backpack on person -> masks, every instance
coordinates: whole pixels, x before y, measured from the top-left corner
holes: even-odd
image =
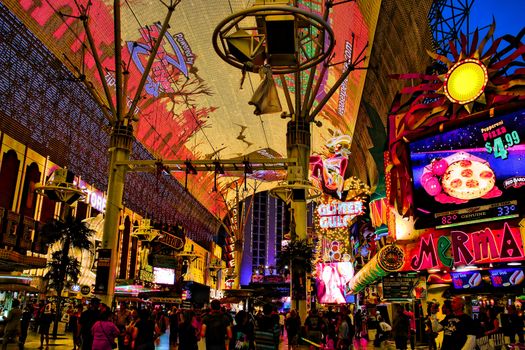
[[[248,337],[244,332],[240,331],[234,331],[233,335],[233,339],[234,349],[237,350],[245,350],[249,349],[249,341]]]

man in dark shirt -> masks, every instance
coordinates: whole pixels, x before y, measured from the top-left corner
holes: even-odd
[[[88,309],[83,312],[82,313],[79,320],[80,332],[82,340],[82,350],[92,350],[93,336],[91,330],[96,321],[99,319],[99,310],[100,300],[97,298],[93,298]]]
[[[203,323],[201,331],[201,337],[205,337],[206,347],[207,350],[226,350],[226,342],[230,340],[232,336],[231,324],[228,316],[221,311],[221,306],[219,300],[212,300],[211,304],[211,311],[203,317]],[[228,339],[224,339],[226,335]]]
[[[465,303],[464,299],[460,297],[456,297],[451,301],[452,313],[444,318],[440,323],[437,330],[443,330],[444,334],[443,342],[441,347],[442,349],[459,350],[471,350],[475,349],[476,343],[476,331],[474,322],[471,317],[464,313],[463,308],[464,310]]]
[[[176,306],[173,306],[169,314],[170,334],[169,338],[170,346],[176,346],[178,343],[178,336],[179,324],[178,320],[179,314]]]
[[[306,319],[304,324],[307,337],[309,338],[309,340],[315,343],[320,344],[322,340],[322,332],[325,327],[324,323],[322,319],[318,314],[317,309],[312,309]]]
[[[24,345],[27,338],[28,329],[30,324],[31,319],[33,315],[34,310],[33,305],[29,302],[28,302],[25,307],[22,314],[21,323],[21,333],[19,339],[19,348],[22,349],[24,348]]]
[[[255,350],[275,350],[279,348],[279,338],[280,332],[279,323],[279,319],[273,312],[273,307],[269,304],[265,304],[263,307],[263,314],[257,318],[257,325],[255,329]]]

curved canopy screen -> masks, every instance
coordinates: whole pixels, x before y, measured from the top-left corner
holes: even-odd
[[[160,160],[190,160],[242,158],[249,154],[272,158],[286,157],[286,119],[281,119],[279,113],[258,116],[254,115],[254,107],[247,104],[260,82],[259,75],[248,73],[241,88],[242,72],[221,60],[212,47],[212,34],[215,28],[225,17],[254,5],[252,1],[237,1],[182,0],[178,3],[169,22],[169,29],[163,38],[159,38],[159,31],[168,9],[158,0],[121,0],[122,62],[127,72],[124,79],[126,100],[129,108],[134,97],[151,50],[156,41],[162,41],[135,112],[134,132],[138,140]],[[4,2],[51,51],[78,76],[85,75],[104,105],[108,103],[80,15],[87,14],[89,27],[98,56],[102,64],[104,78],[113,97],[115,92],[115,69],[113,0],[4,0]],[[327,103],[316,120],[322,121],[322,127],[312,127],[312,153],[327,154],[329,141],[339,135],[352,135],[365,73],[360,70],[352,72]],[[363,50],[369,38],[369,28],[356,2],[351,2],[332,8],[328,21],[334,30],[336,43],[332,62],[342,62],[330,67],[322,78],[318,70],[316,78],[321,80],[316,104],[321,99],[340,76],[345,67],[344,61]],[[187,182],[188,190],[214,214],[225,215],[224,192],[235,179],[242,179],[242,172],[220,175],[217,184],[218,191],[214,191],[214,171],[200,172],[185,179],[186,174],[182,171],[173,173],[183,184]],[[258,190],[270,188],[272,182],[283,177],[282,173],[258,171],[250,175],[260,184],[268,180]],[[300,1],[300,7],[321,15],[324,1]],[[283,89],[278,87],[283,111],[287,110]],[[294,89],[292,76],[288,77],[292,102]]]

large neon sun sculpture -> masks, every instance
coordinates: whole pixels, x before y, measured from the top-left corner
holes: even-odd
[[[399,95],[409,96],[409,102],[402,105],[398,104],[393,106],[391,113],[397,115],[404,114],[403,122],[405,129],[412,130],[430,126],[451,119],[461,118],[477,111],[508,103],[512,101],[525,99],[525,70],[523,61],[525,52],[525,45],[521,42],[525,32],[525,28],[516,36],[506,35],[493,41],[490,47],[484,52],[485,47],[493,35],[495,28],[494,22],[483,40],[479,41],[477,30],[473,35],[471,44],[467,45],[467,38],[462,33],[459,53],[453,41],[450,43],[452,59],[429,51],[430,56],[438,62],[442,70],[428,74],[407,74],[391,75],[392,78],[408,80],[420,80],[416,85],[404,88]],[[506,46],[498,51],[502,42],[507,42]]]
[[[485,48],[494,35],[495,23],[493,23],[484,38],[480,42],[478,29],[474,32],[470,45],[465,35],[461,35],[459,51],[454,42],[450,43],[451,58],[430,52],[429,55],[436,61],[426,74],[416,73],[392,75],[390,78],[408,80],[413,84],[402,89],[396,97],[389,116],[390,131],[389,142],[389,150],[393,165],[389,168],[392,181],[391,184],[393,192],[399,195],[390,197],[390,204],[395,206],[402,215],[406,215],[410,211],[411,193],[410,178],[407,167],[408,161],[404,146],[404,140],[409,139],[425,130],[430,130],[447,121],[469,117],[475,113],[489,110],[496,107],[525,101],[525,46],[522,41],[525,31],[524,27],[517,36],[507,35],[492,41],[488,49]]]

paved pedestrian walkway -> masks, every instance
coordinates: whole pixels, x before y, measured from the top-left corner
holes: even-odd
[[[57,339],[52,339],[50,336],[49,346],[49,350],[73,350],[73,343],[71,333],[64,333],[63,330],[58,335]],[[28,336],[25,346],[25,349],[39,349],[40,345],[40,335],[35,332],[30,330]],[[156,350],[176,350],[176,348],[170,349],[169,342],[169,331],[167,333],[161,336],[159,342],[156,346]],[[357,350],[374,349],[372,342],[365,339],[354,340],[354,349]],[[288,350],[286,336],[281,338],[280,349],[278,350]],[[17,344],[8,344],[8,350],[13,350],[18,349]],[[198,350],[205,350],[205,345],[201,342]],[[416,350],[424,349],[428,348],[425,346],[417,346]],[[396,349],[391,347],[385,347],[382,349]],[[45,348],[45,342],[44,344],[44,350]]]

